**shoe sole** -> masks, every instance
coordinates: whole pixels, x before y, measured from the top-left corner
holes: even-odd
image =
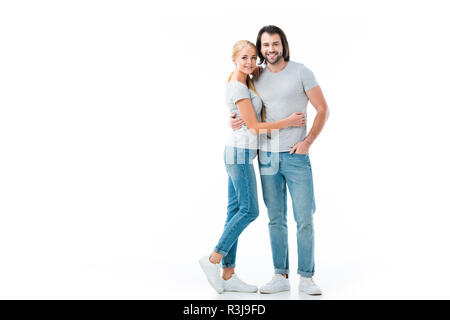
[[[270,292],[268,291],[260,290],[258,291],[262,294],[274,294],[282,292],[290,291],[290,287],[289,289],[277,291]]]
[[[305,294],[316,296],[321,295],[323,294],[321,292],[317,293],[317,292],[310,293],[300,289],[299,291],[302,293],[306,293]]]
[[[226,290],[226,289],[222,292],[234,292],[249,293],[256,293],[259,291],[257,290],[253,291],[249,291],[235,290]]]
[[[207,279],[211,286],[215,289],[217,293],[221,294],[224,290],[220,288],[217,288],[215,284],[210,279],[208,276],[208,273],[205,271],[206,269],[203,264],[201,259],[200,261],[199,259],[199,263],[200,265],[202,270],[206,276]]]

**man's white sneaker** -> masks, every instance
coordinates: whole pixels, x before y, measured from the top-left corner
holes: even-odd
[[[236,274],[233,274],[231,278],[228,280],[223,280],[224,286],[224,291],[227,292],[242,292],[253,293],[258,291],[258,290],[257,286],[247,284],[240,279],[238,277]]]
[[[300,291],[310,295],[321,295],[322,293],[321,289],[315,284],[312,278],[310,278],[300,277],[300,281],[299,288]]]
[[[261,292],[259,293],[265,293],[269,294],[276,293],[284,291],[289,291],[290,289],[290,285],[289,280],[280,274],[275,274],[270,282],[260,287],[259,291]]]
[[[220,274],[221,269],[221,265],[219,264],[214,264],[209,260],[209,256],[203,256],[199,261],[199,263],[207,278],[207,279],[211,285],[218,293],[222,293],[224,289],[223,279],[222,278]]]

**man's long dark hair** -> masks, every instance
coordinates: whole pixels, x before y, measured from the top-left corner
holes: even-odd
[[[283,52],[282,56],[286,62],[290,60],[290,54],[288,42],[285,34],[279,27],[272,25],[267,25],[262,28],[259,32],[257,38],[256,45],[258,53],[258,55],[260,59],[259,64],[261,64],[265,63],[265,59],[261,53],[261,38],[262,34],[266,32],[272,35],[273,34],[278,34],[280,37],[282,44],[283,48]]]

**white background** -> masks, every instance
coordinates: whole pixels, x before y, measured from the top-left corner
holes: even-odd
[[[315,216],[316,244],[316,281],[325,293],[320,299],[450,299],[450,261],[448,254],[450,221],[448,151],[450,105],[448,97],[449,74],[448,13],[445,1],[297,1],[277,3],[273,1],[168,1],[155,3],[148,1],[3,1],[0,5],[0,293],[1,299],[308,299],[297,292],[295,225],[289,203],[291,292],[272,296],[232,294],[216,295],[199,268],[197,259],[213,250],[223,228],[227,199],[227,177],[222,159],[224,142],[229,133],[227,112],[224,102],[224,82],[232,70],[231,47],[240,38],[255,41],[258,30],[266,24],[276,24],[288,35],[292,60],[306,64],[316,75],[330,108],[330,119],[310,150],[317,205]],[[268,220],[259,182],[260,217],[245,230],[239,244],[237,273],[248,282],[261,285],[271,279],[273,271],[267,225]],[[309,127],[315,114],[309,105]]]

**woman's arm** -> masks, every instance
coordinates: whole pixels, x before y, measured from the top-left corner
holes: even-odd
[[[291,126],[295,126],[299,127],[305,125],[305,121],[303,113],[297,112],[292,114],[288,117],[281,120],[276,121],[272,122],[259,122],[250,99],[246,98],[240,100],[236,102],[240,113],[240,116],[246,125],[253,133],[257,134],[268,133],[275,129],[282,129]]]

